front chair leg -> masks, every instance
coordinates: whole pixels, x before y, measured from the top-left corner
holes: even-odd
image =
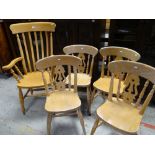
[[[52,113],[48,112],[47,121],[47,134],[50,135],[51,133],[51,127],[52,117]]]
[[[91,114],[91,99],[90,90],[90,86],[88,86],[87,89],[87,110],[89,117]]]
[[[80,121],[83,131],[84,135],[86,135],[86,130],[85,129],[83,116],[80,109],[78,109],[77,112],[78,117]]]
[[[91,135],[93,135],[95,132],[98,126],[99,120],[99,119],[98,117],[95,121],[91,131]]]
[[[17,88],[19,89],[19,97],[21,108],[21,110],[25,116],[25,112],[24,101],[24,97],[22,91],[22,89],[21,88]]]

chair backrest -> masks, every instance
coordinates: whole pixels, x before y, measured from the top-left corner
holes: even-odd
[[[123,60],[138,61],[140,58],[140,54],[133,50],[128,48],[120,47],[112,46],[108,46],[110,47],[104,47],[100,49],[100,54],[101,54],[103,58],[101,72],[101,77],[105,77],[103,76],[105,75],[109,76],[110,74],[109,69],[108,71],[108,66],[109,62],[110,62],[114,60]],[[107,69],[107,71],[104,70]]]
[[[119,81],[118,86],[117,97],[118,101],[121,97],[123,100],[123,101],[136,107],[140,107],[139,106],[143,100],[144,101],[140,110],[140,114],[143,114],[146,108],[150,102],[153,96],[155,89],[155,68],[152,67],[145,64],[140,63],[131,61],[118,60],[120,61],[114,61],[110,63],[109,63],[108,67],[110,71],[112,74],[110,86],[109,91],[108,99],[111,100],[112,100],[113,87],[114,82],[114,78],[115,74],[119,75]],[[123,75],[125,75],[126,73],[126,78],[124,83],[125,85],[123,92],[123,93],[120,94],[120,88],[121,82],[123,79]],[[143,84],[143,88],[139,87],[141,83],[141,85]],[[145,82],[144,84],[143,82],[145,78]],[[146,93],[149,92],[148,94]]]
[[[13,34],[15,34],[17,38],[17,41],[20,52],[21,57],[23,58],[22,62],[24,70],[24,73],[36,71],[36,67],[35,65],[36,61],[47,56],[53,55],[53,41],[52,32],[56,31],[55,30],[56,25],[55,23],[47,22],[31,22],[27,23],[23,23],[13,24],[10,26],[10,28]]]
[[[75,92],[77,92],[77,69],[79,65],[81,62],[80,58],[74,56],[60,55],[54,55],[56,56],[52,56],[45,58],[44,58],[40,60],[36,63],[36,68],[40,71],[42,72],[43,79],[45,86],[47,94],[48,94],[49,86],[48,87],[44,74],[46,70],[49,73],[50,81],[51,82],[50,85],[53,91],[58,90],[60,90],[58,91],[65,90],[67,87],[69,91],[72,89],[71,81],[74,81],[74,85],[73,87]],[[68,74],[68,82],[66,82],[66,77]],[[74,76],[71,76],[71,72],[75,73],[74,74]],[[71,79],[72,78],[74,79]]]
[[[92,75],[93,68],[94,62],[94,58],[97,54],[98,53],[98,49],[92,46],[88,45],[69,45],[71,46],[67,46],[63,48],[64,53],[70,55],[78,56],[82,60],[81,63],[78,68],[78,72],[81,73],[85,73],[90,75],[91,77]]]

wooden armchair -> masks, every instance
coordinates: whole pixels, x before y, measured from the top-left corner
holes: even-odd
[[[91,98],[91,92],[90,87],[92,75],[94,62],[94,58],[97,54],[98,53],[98,49],[92,46],[86,45],[71,45],[63,48],[64,53],[70,55],[78,56],[82,60],[81,63],[78,68],[77,81],[77,86],[80,87],[86,87],[87,89],[87,100],[88,114],[90,114],[90,110]],[[72,80],[71,82],[72,86],[74,84],[74,80]],[[71,76],[73,76],[72,73]]]
[[[140,58],[140,54],[135,51],[131,49],[120,47],[112,46],[108,46],[110,47],[105,47],[100,49],[100,53],[103,58],[101,72],[101,77],[93,83],[93,87],[94,87],[92,94],[91,103],[92,103],[94,98],[99,95],[101,95],[103,97],[109,92],[110,82],[111,76],[107,66],[108,66],[109,62],[113,61],[114,60],[123,60],[138,61]],[[114,83],[113,94],[116,95],[117,93],[117,87],[119,80],[117,74],[114,79]],[[124,83],[123,81],[121,82],[120,91],[122,92],[124,87]]]
[[[31,23],[26,23],[12,24],[10,27],[12,33],[16,35],[20,53],[21,57],[15,59],[10,62],[10,64],[3,66],[3,70],[10,70],[13,75],[13,76],[17,81],[17,86],[19,90],[19,96],[22,113],[25,114],[24,101],[25,96],[39,96],[43,94],[33,94],[33,91],[38,90],[38,88],[44,88],[44,84],[42,78],[41,73],[37,71],[36,67],[35,62],[40,59],[48,56],[53,55],[53,41],[52,34],[55,30],[55,23],[47,22],[29,22]],[[22,63],[23,71],[20,71],[19,67],[17,65],[18,61],[19,63],[21,60]],[[50,83],[49,78],[47,72],[46,75],[47,83]],[[22,90],[23,89],[27,89],[27,91],[25,95],[23,95]],[[30,91],[30,95],[29,94]]]
[[[47,124],[47,131],[49,135],[51,131],[51,122],[53,117],[58,117],[62,116],[67,115],[77,114],[80,120],[80,122],[82,126],[84,134],[86,134],[83,117],[80,109],[81,103],[80,99],[77,92],[77,69],[81,61],[80,59],[74,56],[58,55],[60,56],[54,56],[48,57],[38,61],[36,65],[37,67],[42,73],[43,78],[46,90],[46,94],[47,96],[45,105],[45,109],[48,113]],[[46,75],[46,71],[47,69],[50,77],[50,81],[51,81],[50,85],[47,84]],[[66,77],[68,74],[69,78],[68,84],[66,84]],[[74,84],[72,87],[71,82],[73,80],[74,80]],[[49,88],[53,89],[50,93]],[[73,72],[71,77],[71,74],[72,70]]]
[[[92,129],[91,134],[94,134],[95,130],[99,126],[103,123],[105,123],[122,132],[122,133],[131,134],[137,134],[143,115],[145,111],[153,96],[155,89],[155,68],[152,67],[142,63],[127,61],[119,60],[121,61],[115,61],[110,63],[109,65],[109,69],[112,74],[111,79],[108,97],[104,104],[101,105],[97,110],[97,118]],[[117,92],[116,97],[113,97],[114,83],[114,78],[116,74],[119,77],[119,81],[117,87]],[[124,83],[124,88],[122,94],[120,91],[121,82],[124,78],[125,77],[126,79]],[[139,86],[143,86],[142,88]]]

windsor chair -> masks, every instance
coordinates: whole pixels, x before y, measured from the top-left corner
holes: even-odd
[[[101,77],[93,83],[93,88],[94,88],[92,93],[91,100],[90,108],[91,110],[91,105],[93,102],[94,98],[100,95],[104,98],[106,97],[105,94],[107,94],[109,92],[110,82],[111,76],[107,66],[108,66],[109,62],[113,61],[114,60],[123,60],[138,61],[140,58],[140,54],[133,50],[128,48],[112,46],[108,46],[110,47],[105,47],[100,49],[100,53],[103,59],[102,61],[101,72]],[[113,94],[116,95],[117,93],[117,87],[119,80],[117,74],[114,79],[114,83]],[[124,87],[124,83],[122,80],[120,88],[120,92],[122,92]]]
[[[94,62],[94,59],[98,52],[98,49],[92,46],[88,45],[71,45],[63,48],[64,53],[68,55],[73,55],[78,57],[82,60],[78,67],[77,80],[77,86],[80,87],[86,87],[87,91],[87,109],[89,116],[90,114],[90,109],[89,109],[91,102],[91,87],[90,89],[92,75]],[[74,80],[72,80],[71,82],[72,86],[74,84]],[[72,73],[71,76],[73,76]]]
[[[16,35],[17,39],[17,41],[21,57],[19,57],[11,61],[9,65],[3,66],[3,70],[10,70],[17,82],[17,86],[19,91],[19,96],[21,108],[21,110],[25,115],[24,99],[25,97],[30,96],[40,96],[45,94],[39,93],[32,93],[36,90],[38,90],[45,87],[42,78],[41,73],[37,71],[36,67],[35,62],[40,59],[48,56],[53,55],[53,41],[52,32],[54,32],[56,27],[55,23],[47,22],[31,22],[29,23],[24,23],[12,24],[10,27],[12,33]],[[17,64],[17,63],[22,62],[23,71],[20,70]],[[47,83],[50,83],[49,78],[47,72],[46,75]],[[27,91],[25,95],[23,95],[22,89],[27,89]]]
[[[54,56],[48,57],[38,61],[36,64],[38,71],[39,69],[42,73],[43,79],[44,81],[47,98],[46,97],[45,109],[48,113],[47,122],[47,133],[50,134],[51,132],[51,122],[53,117],[58,117],[66,115],[77,114],[80,120],[84,134],[86,134],[83,117],[80,109],[81,103],[80,99],[77,92],[77,70],[78,66],[81,62],[80,58],[73,56],[60,55],[58,56]],[[47,69],[50,77],[51,82],[49,86],[47,83],[45,72]],[[68,84],[66,84],[66,77],[68,74],[69,78]],[[71,85],[71,81],[72,81],[74,76],[74,85]],[[50,93],[49,89],[51,87],[52,91]],[[73,72],[71,77],[71,74],[72,70]]]
[[[97,118],[92,129],[91,134],[94,134],[95,130],[99,126],[103,123],[105,123],[113,127],[123,133],[128,134],[137,134],[137,133],[139,129],[142,118],[145,111],[153,96],[155,89],[155,68],[152,67],[141,63],[128,61],[118,60],[120,61],[116,61],[109,63],[109,69],[112,74],[111,79],[108,97],[104,104],[101,105],[97,110]],[[119,81],[117,87],[117,92],[116,97],[113,97],[114,79],[115,75],[119,76]],[[122,93],[120,92],[120,88],[121,82],[124,78],[125,77],[126,78],[124,84],[125,85]],[[143,88],[139,87],[141,86],[145,86]]]

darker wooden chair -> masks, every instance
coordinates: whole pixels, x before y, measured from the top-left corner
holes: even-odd
[[[152,67],[142,63],[127,61],[120,60],[118,61],[114,61],[110,63],[109,64],[109,70],[112,74],[111,79],[109,91],[108,98],[97,110],[97,117],[93,127],[91,131],[91,135],[95,132],[97,127],[98,127],[102,124],[107,124],[121,132],[127,134],[137,134],[138,131],[140,126],[141,121],[145,111],[153,96],[155,89],[155,68]],[[119,81],[117,87],[117,92],[116,97],[113,97],[114,79],[115,75],[119,76]],[[120,91],[121,82],[125,77],[124,86],[125,84],[122,94]],[[145,81],[144,87],[139,87],[143,85],[144,79]]]
[[[29,23],[24,23],[12,24],[10,27],[12,33],[16,35],[19,48],[20,54],[21,57],[15,59],[10,62],[10,64],[3,66],[3,70],[10,70],[17,82],[17,86],[19,91],[19,96],[22,113],[25,114],[24,99],[27,96],[38,96],[45,95],[40,93],[33,94],[34,91],[44,87],[44,85],[41,74],[36,68],[35,62],[42,58],[52,55],[53,55],[53,39],[52,34],[55,30],[55,23],[47,22],[31,22]],[[23,71],[21,71],[17,65],[18,61],[19,62],[22,61]],[[47,84],[48,83],[50,83],[48,74],[46,73]],[[27,91],[25,95],[23,95],[22,90],[23,89],[27,89]]]

